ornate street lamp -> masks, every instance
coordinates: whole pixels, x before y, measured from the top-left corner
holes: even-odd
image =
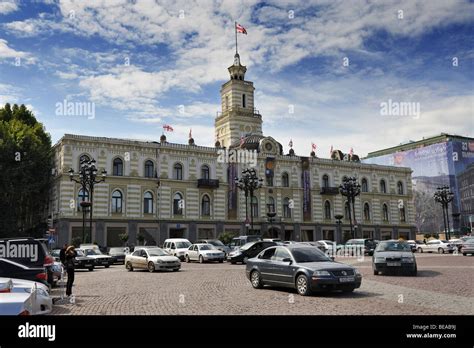
[[[276,212],[272,210],[271,210],[267,212],[267,217],[270,224],[270,231],[273,232],[273,223],[275,220]],[[269,232],[269,237],[272,238],[274,237]]]
[[[252,205],[254,194],[255,191],[262,187],[263,179],[257,177],[255,169],[246,169],[242,171],[242,178],[235,178],[235,183],[238,188],[244,192],[245,196],[246,215],[246,219],[247,235],[248,233],[248,198],[250,195],[251,205]],[[253,209],[250,209],[251,221],[251,230],[253,234]]]
[[[349,205],[349,213],[350,227],[352,238],[356,238],[355,234],[355,230],[353,228],[351,212],[351,204],[352,206],[352,214],[354,218],[354,221],[356,221],[355,214],[355,197],[359,195],[361,191],[361,187],[356,178],[354,177],[344,178],[342,183],[339,187],[339,191],[342,195],[346,197]]]
[[[434,197],[435,201],[441,204],[443,209],[443,218],[445,234],[445,235],[449,241],[450,237],[449,214],[449,203],[453,200],[454,196],[454,194],[449,190],[451,189],[447,186],[441,186],[443,187],[438,187],[436,192],[434,193]]]
[[[83,214],[83,235],[82,240],[85,244],[85,219],[87,208],[89,208],[90,220],[90,237],[92,241],[92,227],[93,205],[93,193],[95,184],[101,183],[105,180],[107,173],[104,169],[101,173],[100,179],[97,178],[98,171],[96,167],[96,163],[95,159],[89,160],[83,159],[80,164],[80,168],[78,173],[76,174],[72,168],[69,171],[70,180],[80,184],[83,193],[82,200],[80,204],[82,208]],[[89,202],[85,202],[85,194],[86,190],[89,194]],[[78,179],[74,178],[75,175],[78,175]]]

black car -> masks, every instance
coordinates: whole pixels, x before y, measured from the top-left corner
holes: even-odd
[[[118,263],[119,264],[125,264],[125,259],[126,253],[123,247],[111,247],[108,251],[108,255],[113,257],[114,259],[114,264]]]
[[[74,262],[75,269],[88,269],[89,271],[93,271],[95,267],[95,259],[87,256],[84,253],[81,249],[76,249],[77,256],[75,257]],[[55,249],[51,251],[51,255],[56,259],[54,260],[60,261],[60,250],[62,249]]]
[[[246,244],[239,248],[240,249],[235,250],[228,254],[227,260],[233,264],[240,262],[244,264],[248,261],[247,260],[257,255],[263,250],[267,248],[272,246],[276,246],[277,244],[276,242],[264,241],[255,241]]]
[[[0,277],[13,278],[21,279],[39,282],[47,286],[49,286],[46,269],[42,266],[38,267],[24,265],[5,258],[0,258]]]
[[[359,248],[364,251],[364,255],[367,255],[372,256],[376,247],[376,243],[371,239],[351,239],[346,242],[344,246],[345,250],[353,253],[358,252]]]
[[[279,246],[267,248],[263,251],[255,258],[249,259],[246,266],[246,274],[251,283],[254,288],[261,288],[265,285],[282,286],[296,289],[299,294],[304,296],[309,295],[313,292],[318,291],[340,290],[344,292],[351,292],[360,287],[361,283],[362,277],[358,270],[351,266],[334,261],[329,257],[317,248],[305,245],[297,244],[291,245]]]
[[[31,237],[18,237],[14,238],[6,238],[0,239],[0,247],[9,253],[3,253],[2,257],[12,261],[26,266],[29,268],[45,268],[47,276],[47,281],[51,286],[55,282],[53,269],[54,263],[54,258],[49,253],[46,245],[43,241],[35,239]],[[15,249],[16,253],[12,253]]]

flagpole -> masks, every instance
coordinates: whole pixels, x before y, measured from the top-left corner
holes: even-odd
[[[237,31],[236,27],[237,23],[236,20],[234,24],[235,37],[236,51],[236,56],[238,53],[237,38]]]

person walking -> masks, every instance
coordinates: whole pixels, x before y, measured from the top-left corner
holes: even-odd
[[[77,255],[77,253],[75,250],[74,246],[70,245],[72,246],[67,247],[66,251],[65,252],[65,264],[67,275],[67,279],[66,294],[68,297],[71,296],[72,292],[72,287],[74,282],[75,272],[74,260]]]
[[[68,245],[66,242],[63,246],[63,247],[60,251],[60,255],[59,257],[62,264],[65,265],[66,260],[65,256],[66,250],[68,246]]]

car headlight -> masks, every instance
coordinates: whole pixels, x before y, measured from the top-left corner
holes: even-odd
[[[355,276],[356,275],[361,275],[360,271],[358,269],[354,269]]]
[[[375,263],[379,263],[384,262],[386,261],[384,257],[375,257]]]
[[[156,263],[160,264],[164,262],[162,260],[158,260],[157,259]]]
[[[313,274],[313,276],[330,276],[330,273],[327,271],[314,271]]]

